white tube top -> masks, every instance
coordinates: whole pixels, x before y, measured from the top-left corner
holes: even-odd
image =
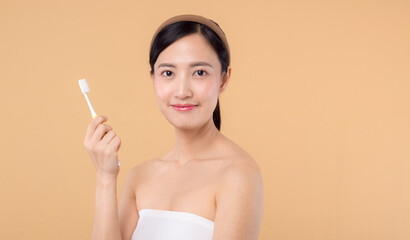
[[[141,209],[139,212],[139,220],[132,236],[132,240],[212,240],[214,226],[214,222],[201,216],[191,213],[178,211],[174,211],[151,209]]]

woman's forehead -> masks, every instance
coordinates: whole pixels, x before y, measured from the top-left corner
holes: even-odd
[[[166,48],[160,53],[156,62],[156,66],[162,63],[179,64],[191,64],[195,62],[207,62],[214,66],[219,60],[216,53],[203,36],[199,34],[192,34],[179,39],[170,45]]]

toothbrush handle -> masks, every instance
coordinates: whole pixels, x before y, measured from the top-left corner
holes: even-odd
[[[85,92],[84,95],[86,99],[87,103],[89,107],[93,118],[95,118],[97,115],[94,110],[90,102],[87,94]]]

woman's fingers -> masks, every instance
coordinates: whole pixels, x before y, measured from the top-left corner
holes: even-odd
[[[121,145],[121,139],[117,148],[117,152],[118,151]]]
[[[117,151],[119,150],[121,144],[121,140],[120,140],[119,136],[116,135],[116,136],[112,138],[112,140],[107,144]]]
[[[112,130],[112,127],[108,125],[101,123],[100,123],[96,129],[91,139],[91,141],[95,143],[99,142],[103,138],[105,134],[111,130]]]
[[[104,122],[107,121],[108,118],[106,116],[102,116],[100,115],[98,116],[92,120],[88,126],[86,133],[85,140],[85,142],[91,140],[94,133],[99,124]]]
[[[103,138],[102,137],[101,143],[106,144],[107,144],[116,136],[115,132],[111,129],[111,130],[107,132]]]
[[[104,116],[98,116],[89,123],[89,124],[84,142],[85,146],[98,174],[107,174],[117,176],[119,172],[119,164],[118,156],[117,152],[121,143],[120,139],[112,129],[112,127],[104,123],[108,118]]]

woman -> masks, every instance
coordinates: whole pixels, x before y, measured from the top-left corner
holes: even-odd
[[[223,32],[215,22],[198,15],[179,15],[164,22],[155,33],[151,42],[150,53],[150,75],[152,79],[158,105],[161,112],[174,127],[176,136],[176,144],[172,150],[160,157],[146,161],[134,167],[128,174],[117,207],[116,182],[119,171],[117,153],[122,143],[110,125],[104,124],[108,117],[99,116],[92,120],[88,126],[84,144],[96,168],[96,181],[95,210],[92,239],[175,240],[191,239],[196,240],[257,240],[262,219],[263,205],[263,182],[259,167],[249,154],[220,132],[219,95],[225,90],[231,76],[229,45]]]

